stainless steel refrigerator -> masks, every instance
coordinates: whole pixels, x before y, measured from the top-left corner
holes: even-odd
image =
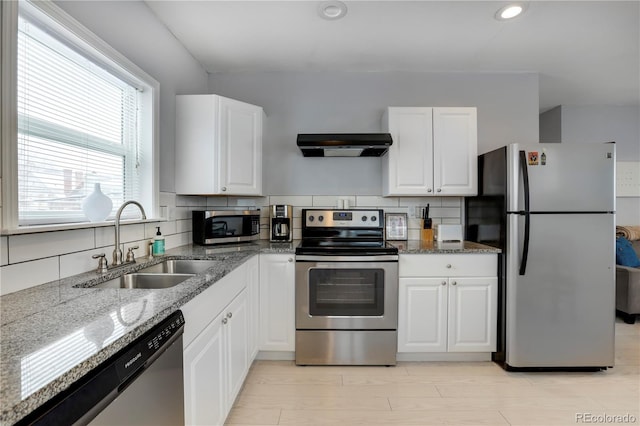
[[[501,248],[499,300],[498,351],[492,357],[509,369],[598,369],[614,366],[615,277],[615,143],[569,145],[555,144],[509,145],[478,157],[479,196],[465,198],[466,239]]]

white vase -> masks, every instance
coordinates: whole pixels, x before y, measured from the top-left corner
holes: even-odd
[[[94,191],[85,198],[82,203],[82,209],[86,217],[92,222],[100,222],[105,220],[111,212],[113,205],[112,200],[101,191],[100,183],[94,183]]]

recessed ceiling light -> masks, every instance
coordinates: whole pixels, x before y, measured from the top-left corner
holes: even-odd
[[[324,1],[319,4],[318,9],[318,15],[324,19],[331,20],[336,20],[341,18],[345,16],[347,12],[347,6],[343,2],[339,1]]]
[[[505,6],[501,8],[496,12],[495,17],[498,20],[507,20],[512,19],[518,16],[524,12],[526,8],[524,4],[516,3],[518,4],[510,4]]]

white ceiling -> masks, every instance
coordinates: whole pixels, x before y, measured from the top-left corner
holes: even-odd
[[[507,1],[346,1],[348,12],[344,18],[336,21],[323,20],[317,14],[318,1],[146,1],[147,5],[210,73],[281,71],[374,71],[493,72],[536,72],[540,74],[540,111],[559,105],[638,105],[640,96],[640,1],[530,1],[526,13],[511,21],[499,22],[493,15]]]

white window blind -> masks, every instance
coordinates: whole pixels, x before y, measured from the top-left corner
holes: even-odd
[[[140,168],[139,105],[140,93],[137,88],[99,66],[24,16],[20,16],[18,39],[18,220],[20,225],[44,224],[86,221],[81,206],[83,198],[93,191],[95,183],[100,183],[102,191],[113,200],[113,213],[126,199],[140,199]]]

